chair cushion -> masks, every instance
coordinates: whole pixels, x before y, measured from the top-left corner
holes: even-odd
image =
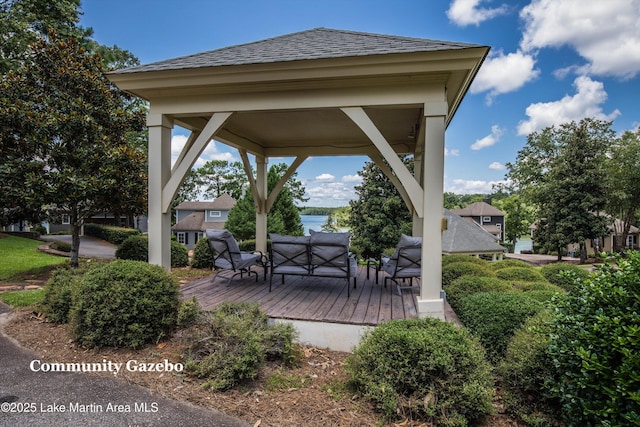
[[[213,249],[225,259],[228,261],[228,267],[223,266],[224,263],[221,258],[218,267],[225,268],[232,268],[231,259],[236,266],[236,268],[242,268],[237,266],[242,263],[241,253],[237,242],[233,236],[232,233],[227,230],[206,229],[206,234]],[[227,253],[227,247],[229,253]]]
[[[382,270],[393,276],[396,272],[396,267],[398,267],[398,273],[395,277],[415,277],[420,275],[420,268],[415,265],[414,261],[420,262],[421,258],[422,237],[417,237],[409,236],[402,234],[398,244],[394,252],[390,258],[383,257],[381,266]]]

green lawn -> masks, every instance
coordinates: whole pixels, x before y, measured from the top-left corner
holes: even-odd
[[[15,308],[20,307],[24,307],[32,305],[38,303],[42,302],[44,297],[44,289],[36,289],[34,290],[15,291],[5,292],[0,294],[0,300],[11,306]]]
[[[7,280],[19,274],[41,269],[45,267],[53,266],[68,263],[68,259],[63,257],[56,256],[40,252],[36,249],[44,243],[39,241],[13,236],[9,236],[4,238],[0,238],[0,280]]]

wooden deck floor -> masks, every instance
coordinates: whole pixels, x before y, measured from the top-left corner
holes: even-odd
[[[204,310],[209,310],[224,302],[256,301],[270,318],[337,323],[356,325],[376,325],[386,320],[412,318],[417,317],[416,297],[418,293],[418,287],[402,290],[402,297],[396,292],[396,287],[391,284],[385,289],[382,284],[382,272],[380,276],[380,284],[375,284],[375,273],[373,269],[368,280],[366,266],[359,266],[356,289],[351,288],[351,296],[347,296],[346,280],[329,278],[315,277],[287,276],[283,286],[279,275],[274,276],[272,292],[269,292],[269,276],[264,282],[261,270],[257,284],[254,277],[235,278],[229,282],[230,272],[224,271],[217,275],[213,284],[210,277],[182,286],[181,290],[185,299],[195,296]]]

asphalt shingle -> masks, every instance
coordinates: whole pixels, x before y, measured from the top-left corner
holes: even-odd
[[[113,74],[143,72],[254,64],[364,56],[460,49],[481,47],[480,45],[387,35],[322,28],[309,30],[248,43],[166,60],[144,65],[118,70]]]

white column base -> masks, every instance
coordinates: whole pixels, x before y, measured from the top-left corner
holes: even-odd
[[[418,298],[417,300],[418,316],[420,318],[424,318],[429,317],[436,318],[441,320],[445,320],[445,316],[444,299],[427,300]]]

